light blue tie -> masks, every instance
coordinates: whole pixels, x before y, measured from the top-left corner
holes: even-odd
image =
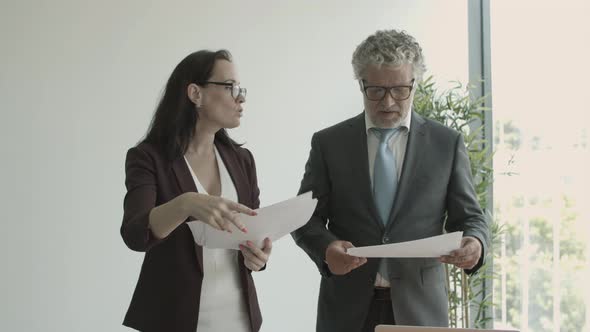
[[[399,128],[372,128],[379,140],[374,166],[373,183],[373,194],[376,206],[382,223],[386,225],[388,222],[397,187],[397,168],[394,154],[390,148],[388,143],[391,138]]]
[[[389,146],[389,141],[399,128],[372,128],[379,140],[374,166],[373,181],[373,196],[375,201],[376,207],[383,225],[387,225],[396,193],[398,181],[397,178],[397,167],[395,157]],[[387,259],[381,259],[379,266],[379,272],[384,279],[389,280],[388,274],[387,263]]]

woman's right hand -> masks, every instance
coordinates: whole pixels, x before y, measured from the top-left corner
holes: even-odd
[[[198,220],[204,222],[217,229],[232,232],[231,225],[232,224],[243,232],[247,232],[245,225],[238,220],[238,212],[252,216],[258,215],[255,211],[242,204],[216,196],[209,195],[192,192],[185,194],[185,201],[184,205],[188,214]]]

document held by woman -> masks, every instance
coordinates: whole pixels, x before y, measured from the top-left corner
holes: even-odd
[[[318,200],[312,198],[312,192],[308,192],[292,198],[257,210],[257,216],[251,216],[239,214],[238,218],[246,227],[248,232],[244,233],[236,229],[231,233],[215,229],[202,222],[192,221],[187,223],[193,234],[195,242],[201,246],[213,249],[234,249],[239,250],[239,245],[249,240],[259,247],[262,247],[264,238],[268,237],[273,242],[306,224],[314,211]]]

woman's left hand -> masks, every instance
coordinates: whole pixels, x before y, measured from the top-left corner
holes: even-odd
[[[244,263],[247,268],[253,271],[260,271],[266,264],[268,260],[272,250],[272,241],[268,238],[264,238],[264,247],[261,249],[257,248],[251,241],[248,241],[244,244],[240,244],[240,249],[244,257]]]

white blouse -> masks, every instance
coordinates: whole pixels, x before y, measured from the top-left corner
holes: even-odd
[[[197,332],[232,331],[240,332],[251,331],[249,317],[240,279],[237,250],[219,249],[210,249],[203,246],[203,262],[204,276],[201,291]],[[219,171],[221,186],[221,197],[237,202],[238,198],[234,184],[216,147],[215,152]],[[186,162],[199,193],[208,194],[196,176],[186,158]]]

